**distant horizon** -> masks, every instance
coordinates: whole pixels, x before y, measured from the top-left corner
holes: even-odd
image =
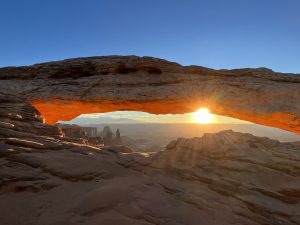
[[[64,121],[64,123],[84,124],[103,123],[167,123],[165,124],[172,123],[198,123],[194,113],[176,114],[152,114],[144,112],[138,111],[115,111],[113,112],[103,113],[83,114],[69,121]],[[239,124],[250,123],[250,122],[237,119],[229,117],[217,115],[215,114],[211,114],[211,121],[207,124],[216,124],[220,123],[225,124]]]
[[[225,123],[227,124],[215,123],[208,124],[190,123],[103,123],[99,124],[74,124],[83,127],[96,127],[99,132],[106,126],[110,126],[114,132],[117,128],[121,131],[121,136],[133,137],[143,135],[143,133],[150,133],[155,132],[156,136],[159,133],[173,132],[178,134],[178,132],[184,134],[185,132],[189,133],[189,136],[198,137],[205,133],[213,133],[226,130],[232,130],[236,132],[249,133],[256,136],[267,137],[274,139],[279,139],[284,142],[295,141],[300,141],[300,136],[292,132],[291,132],[277,128],[262,125],[253,123],[233,124]]]
[[[139,125],[154,125],[158,124],[165,125],[170,125],[174,124],[176,125],[193,124],[201,126],[220,125],[256,125],[268,127],[268,126],[263,125],[249,122],[250,123],[216,123],[202,124],[194,122],[188,122],[184,123],[176,122],[169,123],[157,122],[149,122],[131,123],[119,123],[115,122],[111,123],[112,122],[104,123],[90,123],[92,124],[84,123],[73,123],[69,121],[58,121],[57,123],[66,124],[85,125],[111,125],[109,124],[118,125]],[[276,129],[280,129],[278,128],[273,128]],[[272,128],[274,127],[269,127]]]

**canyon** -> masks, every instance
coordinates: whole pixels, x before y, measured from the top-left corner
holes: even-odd
[[[180,138],[169,143],[164,150],[153,153],[141,153],[122,145],[97,147],[74,141],[64,137],[60,129],[52,124],[60,120],[69,120],[83,113],[107,112],[118,110],[134,110],[155,113],[182,113],[194,111],[199,107],[206,106],[214,113],[274,127],[300,134],[300,76],[295,74],[285,74],[277,73],[265,68],[228,70],[215,70],[197,66],[184,66],[156,58],[129,56],[110,56],[72,59],[29,66],[0,68],[0,220],[3,225],[36,224],[54,225],[67,224],[73,225],[80,224],[131,224],[187,225],[204,224],[243,224],[256,225],[260,224],[289,225],[300,225],[300,142],[281,142],[264,137],[260,137],[228,130],[193,138]]]

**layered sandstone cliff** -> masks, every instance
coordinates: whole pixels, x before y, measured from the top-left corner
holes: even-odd
[[[178,64],[155,58],[131,56],[110,56],[108,57],[101,57],[79,58],[41,64],[25,67],[8,67],[0,69],[0,89],[2,94],[11,95],[29,102],[41,113],[47,123],[54,123],[59,120],[69,120],[83,113],[95,113],[122,110],[128,110],[143,111],[153,113],[183,113],[195,111],[199,107],[208,107],[214,113],[288,130],[300,134],[300,76],[295,74],[287,74],[277,73],[265,68],[251,69],[221,70],[215,70],[198,66],[182,66]]]

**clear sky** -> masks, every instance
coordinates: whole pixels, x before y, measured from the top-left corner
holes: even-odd
[[[47,0],[0,0],[0,25],[1,29],[0,42],[0,66],[32,64],[38,62],[84,56],[120,54],[125,55],[129,54],[154,56],[178,62],[185,65],[196,64],[214,68],[269,67],[275,70],[285,72],[300,72],[300,0],[294,0]]]
[[[41,62],[76,57],[102,55],[127,55],[152,56],[166,59],[186,65],[195,64],[214,68],[268,67],[276,71],[300,73],[300,0],[294,0],[47,0],[0,0],[0,66],[25,65]]]

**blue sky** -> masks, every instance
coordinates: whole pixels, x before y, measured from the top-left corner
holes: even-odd
[[[294,0],[131,0],[53,0],[49,1],[33,0],[0,0],[0,66],[25,65],[54,60],[77,57],[101,55],[128,55],[151,56],[167,59],[185,65],[195,64],[213,68],[268,67],[276,71],[300,73],[300,0]]]
[[[187,1],[181,0],[59,0],[45,1],[35,0],[0,0],[0,25],[1,29],[0,42],[0,66],[33,64],[34,63],[73,57],[116,54],[127,55],[131,54],[155,56],[178,62],[185,65],[196,64],[214,68],[269,67],[277,71],[288,72],[300,72],[300,0],[191,0]]]

